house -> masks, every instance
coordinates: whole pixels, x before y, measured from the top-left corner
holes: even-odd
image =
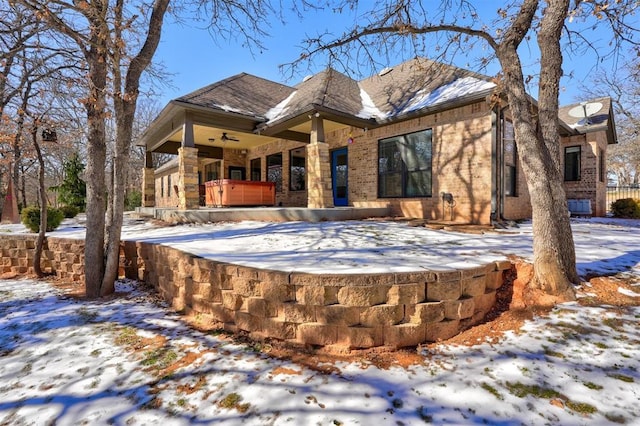
[[[193,209],[214,205],[205,188],[224,179],[233,184],[224,191],[238,190],[243,185],[252,190],[252,182],[272,182],[275,197],[266,203],[289,207],[330,208],[337,206],[369,207],[390,206],[394,214],[407,217],[484,224],[503,219],[513,220],[531,217],[531,206],[514,139],[513,127],[508,106],[494,102],[496,86],[489,77],[422,58],[416,58],[359,81],[331,69],[309,76],[296,86],[289,86],[244,73],[233,76],[171,101],[142,136],[139,144],[146,147],[143,206]],[[607,145],[617,142],[610,99],[602,98],[560,108],[561,163],[568,198],[577,201],[584,211],[587,205],[593,215],[605,215],[606,170],[605,165]],[[153,153],[178,155],[174,160],[154,169]]]

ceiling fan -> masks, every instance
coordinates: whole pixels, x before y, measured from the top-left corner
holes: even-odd
[[[223,142],[230,141],[239,142],[239,139],[235,137],[231,136],[228,136],[226,132],[223,132],[221,138],[221,139]]]

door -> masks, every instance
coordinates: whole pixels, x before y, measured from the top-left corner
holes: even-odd
[[[332,162],[331,160],[332,168],[332,176],[333,198],[335,206],[348,206],[348,152],[347,148],[342,148],[332,152]]]

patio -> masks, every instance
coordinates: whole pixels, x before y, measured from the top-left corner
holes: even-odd
[[[332,221],[360,220],[370,218],[390,216],[391,210],[387,207],[344,207],[322,208],[286,207],[236,207],[222,208],[202,207],[198,209],[183,210],[174,208],[138,207],[135,212],[142,216],[152,217],[170,223],[206,223],[243,221],[247,220],[254,221],[284,222],[291,221],[313,222]]]

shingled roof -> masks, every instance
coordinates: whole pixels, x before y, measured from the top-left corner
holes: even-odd
[[[288,86],[246,73],[241,73],[204,87],[181,97],[175,99],[175,101],[192,105],[236,113],[254,118],[263,119],[269,109],[296,90]]]
[[[440,107],[447,103],[479,95],[485,96],[495,85],[486,77],[449,65],[439,63],[422,58],[416,58],[392,68],[387,68],[377,75],[358,81],[331,68],[327,69],[309,77],[294,87],[288,86],[248,74],[242,73],[205,87],[175,100],[182,103],[237,113],[263,122],[263,127],[317,110],[329,111],[341,115],[365,120],[386,121],[427,108]]]

